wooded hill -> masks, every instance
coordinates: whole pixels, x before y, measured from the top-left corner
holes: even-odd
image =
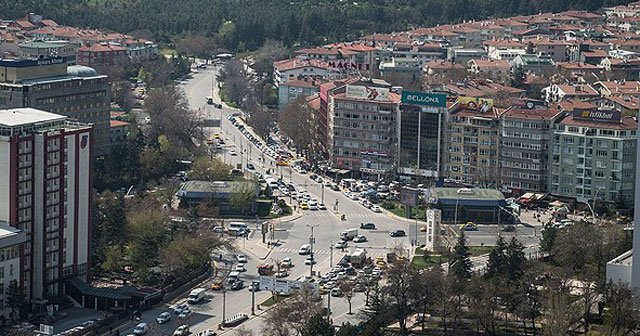
[[[194,36],[205,36],[213,39],[218,46],[231,50],[256,50],[267,39],[282,40],[286,46],[312,45],[336,41],[351,40],[368,33],[398,31],[420,26],[430,26],[467,20],[562,11],[572,9],[595,11],[603,7],[632,2],[629,0],[400,0],[365,0],[353,1],[331,0],[104,0],[22,0],[0,2],[0,12],[5,19],[23,17],[29,12],[35,12],[64,25],[104,29],[128,33],[133,33],[162,42],[170,42],[177,37]]]

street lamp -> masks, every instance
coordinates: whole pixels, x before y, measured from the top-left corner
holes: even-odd
[[[320,183],[321,187],[321,203],[325,204],[324,203],[324,184],[322,183]]]
[[[334,247],[332,242],[330,242],[330,267],[333,267],[333,249]]]
[[[593,197],[592,205],[590,211],[591,209],[593,221],[594,224],[596,221],[596,217],[595,210],[596,202],[599,192],[605,187],[598,187]]]
[[[222,331],[222,327],[225,322],[226,316],[226,286],[225,288],[223,284],[222,290],[223,296],[222,316],[222,320],[220,324],[218,329]]]
[[[310,276],[313,276],[313,265],[315,261],[313,246],[314,247],[315,238],[314,237],[314,228],[318,226],[318,224],[307,224],[307,227],[311,227],[310,244],[311,253],[310,254],[311,258],[310,267]]]

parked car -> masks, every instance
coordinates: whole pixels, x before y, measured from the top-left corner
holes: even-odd
[[[379,213],[383,211],[382,210],[380,206],[376,205],[372,205],[370,209],[375,212]]]
[[[460,224],[459,229],[462,231],[477,231],[478,229],[477,225],[474,223],[472,222],[468,222],[464,224]]]
[[[306,258],[304,264],[307,265],[315,264],[317,263],[315,259],[312,257],[310,256]]]
[[[183,311],[188,310],[189,310],[189,306],[186,304],[180,304],[174,308],[174,313],[177,315],[181,314]]]
[[[238,263],[242,263],[246,264],[247,262],[246,256],[242,254],[238,254],[236,257]]]
[[[341,241],[337,243],[333,246],[337,249],[344,249],[349,246],[348,245],[347,241]]]
[[[144,335],[148,332],[149,328],[147,324],[147,323],[142,322],[138,324],[137,324],[133,330],[133,334],[136,335]]]
[[[327,210],[326,206],[324,205],[326,204],[321,203],[320,202],[317,206],[319,210]]]
[[[233,282],[230,287],[232,291],[233,290],[242,290],[240,289],[244,288],[244,281],[240,280],[237,280]]]

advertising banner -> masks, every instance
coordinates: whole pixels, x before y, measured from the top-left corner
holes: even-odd
[[[573,112],[573,118],[578,119],[587,120],[597,122],[619,122],[621,119],[621,112],[612,110],[607,111],[595,110],[577,110]]]
[[[389,101],[389,89],[385,88],[370,87],[353,85],[347,85],[345,94],[347,98],[367,100],[382,101]]]
[[[478,112],[484,113],[488,112],[493,106],[493,99],[488,98],[466,97],[459,97],[457,100],[461,107],[466,109],[480,111]]]
[[[440,107],[446,107],[446,95],[426,92],[406,91],[402,91],[401,98],[401,103],[404,104],[425,106]]]

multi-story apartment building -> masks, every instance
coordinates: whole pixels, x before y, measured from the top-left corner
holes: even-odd
[[[547,192],[548,153],[553,121],[561,115],[559,110],[544,107],[538,108],[530,104],[529,108],[513,107],[508,109],[500,115],[500,145],[499,149],[500,159],[500,170],[501,186],[504,190],[517,195],[527,192]]]
[[[401,110],[398,119],[398,131],[397,172],[401,177],[420,181],[433,181],[441,177],[441,170],[443,138],[447,110],[446,108],[446,95],[421,92],[414,92],[402,91]]]
[[[554,126],[550,149],[549,192],[555,195],[571,197],[575,197],[579,202],[591,202],[596,199],[607,202],[616,202],[621,197],[627,203],[631,205],[634,197],[637,137],[637,119],[633,117],[622,117],[618,111],[582,110],[574,110],[573,113],[560,118]]]
[[[0,108],[12,108],[31,107],[61,114],[79,121],[93,124],[95,140],[94,156],[109,154],[110,102],[110,87],[107,76],[98,74],[94,69],[79,65],[67,66],[64,58],[45,58],[41,59],[26,60],[18,59],[12,60],[4,59],[0,60]]]
[[[445,177],[453,179],[461,183],[483,187],[496,188],[499,183],[498,151],[499,118],[495,109],[491,106],[487,109],[476,109],[475,106],[482,106],[482,98],[473,105],[460,104],[460,100],[450,108],[445,138],[446,139],[444,173]],[[485,101],[490,104],[490,100]]]
[[[377,179],[394,168],[396,139],[396,119],[398,114],[400,97],[395,93],[390,92],[390,85],[384,81],[363,79],[333,91],[329,97],[328,107],[328,132],[329,158],[332,165],[337,168],[348,169],[357,173],[364,178]]]
[[[0,110],[0,221],[6,221],[11,226],[25,232],[26,241],[20,251],[20,262],[17,270],[20,284],[25,290],[29,300],[42,298],[60,293],[62,284],[65,279],[76,276],[84,280],[88,278],[90,256],[89,245],[91,218],[92,129],[90,125],[70,121],[64,116],[30,108]]]
[[[8,304],[7,289],[13,281],[20,283],[20,278],[21,256],[23,249],[23,245],[26,240],[26,235],[25,231],[10,226],[5,222],[0,222],[0,316],[9,319],[12,310]]]

